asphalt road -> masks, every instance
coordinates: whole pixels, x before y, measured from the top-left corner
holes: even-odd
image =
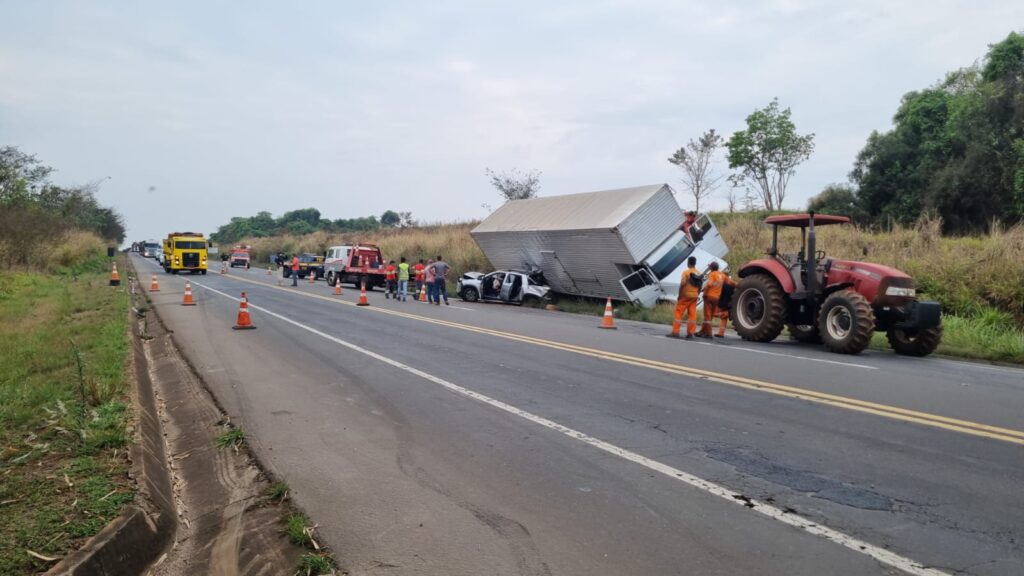
[[[153,306],[232,419],[241,425],[260,460],[292,487],[295,499],[320,526],[321,534],[351,574],[477,575],[482,574],[870,574],[913,573],[1024,574],[1024,370],[940,359],[914,359],[873,351],[849,358],[797,343],[751,344],[732,336],[716,342],[670,340],[661,326],[619,321],[616,331],[599,330],[597,318],[452,300],[452,307],[386,300],[380,291],[369,294],[371,307],[354,307],[358,293],[347,286],[339,298],[322,281],[297,287],[259,270],[186,277],[166,276],[152,261],[133,259],[146,287],[156,272],[162,289],[150,295]],[[255,331],[233,331],[240,292],[248,292]],[[197,307],[180,307],[185,278],[192,280]]]

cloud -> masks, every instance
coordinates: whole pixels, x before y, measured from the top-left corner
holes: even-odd
[[[842,181],[871,129],[886,129],[902,93],[933,83],[949,70],[968,65],[1009,32],[1005,23],[1024,21],[1024,4],[993,1],[937,0],[926,10],[914,5],[871,0],[834,5],[802,0],[763,2],[638,2],[610,1],[492,5],[456,1],[349,6],[331,3],[301,5],[181,3],[166,6],[87,3],[4,5],[0,18],[18,23],[0,41],[0,126],[5,140],[59,168],[58,178],[81,183],[111,173],[100,194],[126,214],[132,236],[160,236],[167,227],[186,226],[210,231],[233,216],[314,206],[332,218],[379,214],[387,209],[411,210],[421,221],[463,219],[482,215],[481,203],[498,199],[483,175],[484,167],[542,169],[542,192],[550,194],[677,180],[676,169],[664,160],[685,141],[712,127],[726,135],[743,126],[744,117],[776,96],[791,109],[799,131],[817,133],[817,152],[791,182],[790,201],[795,208],[831,181]],[[171,210],[153,210],[154,194]]]

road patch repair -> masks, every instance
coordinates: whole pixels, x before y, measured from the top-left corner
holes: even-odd
[[[458,395],[472,399],[623,459],[730,503],[743,506],[752,511],[800,531],[831,541],[849,550],[869,557],[880,563],[906,573],[924,576],[938,576],[947,574],[879,546],[874,545],[842,532],[827,527],[782,508],[752,498],[723,486],[599,439],[580,431],[469,389],[324,332],[310,327],[264,307],[250,304],[250,308],[343,347],[440,386]],[[197,286],[234,301],[241,299],[197,282]]]

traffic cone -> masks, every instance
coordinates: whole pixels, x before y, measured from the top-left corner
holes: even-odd
[[[356,306],[368,306],[370,305],[367,298],[365,286],[365,282],[361,283],[361,287],[360,296]]]
[[[186,281],[184,297],[182,304],[184,306],[194,306],[193,296],[190,281]]]
[[[220,270],[220,274],[227,274],[227,266],[223,261]]]
[[[339,296],[343,294],[342,289],[342,283],[340,278],[337,278],[335,282],[335,286],[334,295],[338,295]]]
[[[156,275],[152,275],[151,285],[150,289],[150,293],[151,292],[161,291],[160,290]]]
[[[421,285],[421,289],[418,297],[418,301],[421,302],[427,302],[426,288],[426,284],[425,283]]]
[[[614,322],[612,304],[610,296],[607,301],[605,310],[601,325],[599,327],[603,329],[616,329]]]
[[[271,266],[268,266],[267,271],[267,275],[272,275],[272,271]]]
[[[315,282],[316,277],[316,273],[312,271],[310,271],[308,275],[309,280],[309,284],[314,284]]]
[[[252,324],[248,309],[246,293],[242,292],[236,324],[232,329],[237,330],[255,329],[256,327]]]
[[[119,276],[116,265],[114,261],[111,276],[109,282],[109,286],[120,286],[120,281]]]

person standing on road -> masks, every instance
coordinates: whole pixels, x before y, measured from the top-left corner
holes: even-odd
[[[724,338],[725,331],[728,319],[728,308],[719,305],[724,285],[735,285],[734,281],[726,273],[719,270],[718,262],[712,261],[709,265],[710,271],[703,291],[704,297],[704,318],[701,333],[702,337],[712,338],[715,320],[720,318],[720,325],[718,333],[715,337]]]
[[[671,332],[668,336],[676,338],[680,336],[681,323],[685,312],[687,318],[687,330],[686,339],[692,339],[696,330],[696,314],[697,302],[700,295],[702,275],[696,268],[696,257],[690,256],[687,261],[688,267],[681,276],[679,293]]]
[[[435,272],[435,285],[434,289],[435,295],[435,305],[440,305],[440,298],[444,298],[445,305],[450,305],[446,289],[446,279],[451,267],[444,261],[442,256],[438,255],[436,260],[432,266]]]
[[[406,301],[408,288],[410,267],[403,255],[398,266],[398,294],[396,298],[403,302]]]
[[[424,260],[421,258],[413,267],[416,284],[416,297],[418,298],[422,292],[425,279],[425,267]]]
[[[429,259],[425,271],[425,278],[428,303],[434,303],[436,299],[435,288],[436,273],[433,265],[435,260]]]
[[[297,286],[298,284],[299,268],[300,270],[299,257],[295,254],[292,259],[291,266],[292,286]]]
[[[395,261],[391,259],[385,269],[386,286],[385,295],[386,299],[390,297],[396,297],[396,291],[397,269],[395,265]]]

